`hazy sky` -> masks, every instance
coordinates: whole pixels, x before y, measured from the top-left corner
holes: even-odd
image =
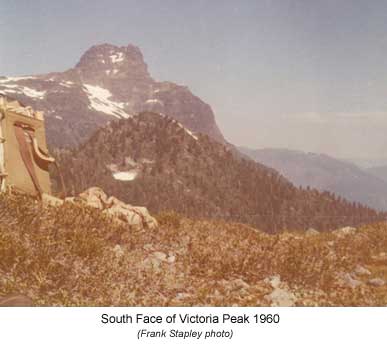
[[[343,157],[387,157],[387,0],[256,0],[250,1],[114,0],[106,1],[0,0],[0,75],[22,75],[64,70],[75,65],[84,51],[92,45],[106,42],[120,45],[135,44],[141,48],[152,75],[159,80],[168,80],[189,86],[192,91],[213,107],[218,124],[228,140],[235,144],[253,147],[284,147],[325,153]]]

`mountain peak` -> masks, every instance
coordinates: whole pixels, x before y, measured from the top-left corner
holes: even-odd
[[[196,96],[186,87],[170,82],[160,82],[153,79],[149,73],[147,65],[139,48],[131,44],[121,46],[105,43],[92,46],[83,54],[75,67],[63,72],[57,72],[33,76],[0,78],[0,92],[16,97],[23,103],[44,111],[46,115],[47,134],[49,145],[60,146],[73,146],[87,139],[94,130],[109,121],[112,116],[125,118],[146,111],[161,113],[172,117],[187,129],[193,132],[206,134],[221,142],[225,141],[216,123],[213,111],[209,105]]]
[[[81,57],[75,68],[84,80],[91,81],[96,81],[96,79],[107,78],[114,78],[125,79],[134,77],[138,78],[140,77],[149,78],[148,68],[145,62],[142,54],[139,48],[131,44],[121,47],[106,43],[103,44],[95,45],[88,49]]]

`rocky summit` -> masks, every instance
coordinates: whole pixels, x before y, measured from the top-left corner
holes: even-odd
[[[100,44],[92,47],[84,53],[75,67],[63,72],[40,75],[17,77],[0,77],[0,92],[17,99],[23,103],[37,109],[45,111],[48,141],[50,147],[71,147],[81,143],[89,137],[93,131],[113,119],[131,117],[142,111],[153,111],[170,115],[192,131],[206,134],[223,143],[223,137],[215,122],[214,114],[210,106],[196,96],[186,87],[170,82],[159,82],[154,80],[149,73],[147,65],[139,48],[132,45],[120,47],[109,44]]]

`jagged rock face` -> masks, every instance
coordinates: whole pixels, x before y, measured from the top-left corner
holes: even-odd
[[[85,81],[98,83],[104,76],[107,81],[118,79],[124,80],[137,79],[148,79],[148,82],[152,80],[148,72],[147,66],[143,58],[141,51],[136,47],[132,45],[128,45],[127,47],[117,47],[107,44],[102,45],[94,46],[87,51],[81,58],[75,68],[80,74]]]
[[[142,111],[154,111],[171,116],[193,131],[206,134],[223,143],[224,139],[216,124],[213,112],[210,106],[191,93],[187,87],[178,85],[171,82],[158,82],[151,77],[141,52],[138,48],[132,45],[121,47],[108,44],[95,45],[85,52],[76,66],[64,72],[33,76],[8,78],[0,78],[0,92],[5,94],[37,109],[45,111],[48,141],[50,147],[71,147],[83,142],[98,128],[115,118],[127,118],[133,116]]]
[[[147,66],[143,59],[142,53],[137,47],[130,45],[126,47],[117,47],[107,44],[94,46],[87,51],[81,58],[75,69],[76,74],[83,83],[101,86],[109,91],[118,99],[128,102],[127,106],[132,112],[136,110],[134,105],[138,103],[144,103],[152,92],[152,86],[155,83],[149,74]],[[73,73],[73,71],[68,72]]]

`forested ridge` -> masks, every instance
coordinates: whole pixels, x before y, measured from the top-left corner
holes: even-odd
[[[96,132],[87,142],[72,150],[62,150],[56,152],[67,187],[71,194],[76,194],[92,186],[100,186],[110,195],[114,195],[128,203],[146,206],[152,212],[173,210],[190,217],[210,219],[222,219],[249,224],[268,232],[276,232],[284,230],[315,228],[319,230],[327,230],[349,225],[358,225],[384,219],[385,215],[365,206],[342,199],[329,192],[321,192],[308,188],[297,188],[274,170],[247,159],[236,156],[232,149],[211,139],[205,135],[193,135],[172,118],[153,113],[147,112],[129,119],[114,121]],[[117,180],[113,175],[118,172],[129,172],[135,175],[135,179],[128,181]]]

